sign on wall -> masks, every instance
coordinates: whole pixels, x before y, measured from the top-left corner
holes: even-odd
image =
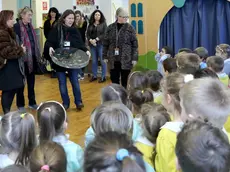
[[[43,1],[42,4],[42,10],[44,11],[48,10],[48,2],[47,1]]]
[[[94,5],[95,4],[95,0],[76,0],[76,4],[79,5]]]

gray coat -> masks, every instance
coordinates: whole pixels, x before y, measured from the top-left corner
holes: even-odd
[[[118,43],[119,52],[119,56],[115,56],[116,40],[117,26],[117,22],[114,23],[108,26],[104,39],[103,46],[103,59],[107,59],[112,70],[114,67],[114,62],[116,61],[120,61],[121,63],[121,68],[124,70],[131,70],[133,66],[131,61],[138,61],[138,43],[135,30],[134,29],[129,23],[126,23],[121,27],[118,38]]]
[[[97,37],[99,38],[99,42],[103,42],[105,33],[107,26],[107,25],[105,22],[100,24],[97,26]],[[91,39],[91,35],[94,25],[90,24],[88,27],[86,35],[87,35],[87,40],[89,41]]]

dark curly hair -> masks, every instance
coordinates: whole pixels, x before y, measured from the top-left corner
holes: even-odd
[[[94,17],[97,12],[99,12],[101,15],[100,22],[99,20],[100,24],[106,22],[106,20],[103,13],[99,10],[95,10],[91,15],[90,17],[89,24],[92,25],[93,25],[95,21],[95,17]]]

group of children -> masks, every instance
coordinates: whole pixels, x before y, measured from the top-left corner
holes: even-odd
[[[38,106],[37,117],[39,132],[36,132],[36,124],[33,115],[26,113],[12,112],[3,116],[0,123],[0,168],[4,172],[40,172],[74,172],[78,171],[93,172],[193,172],[230,172],[230,149],[229,140],[230,124],[228,120],[230,112],[230,90],[228,89],[230,46],[220,44],[216,49],[216,56],[209,57],[206,49],[202,47],[198,48],[193,52],[188,49],[182,49],[173,59],[169,47],[164,47],[161,54],[157,55],[159,71],[149,71],[145,72],[137,71],[130,74],[128,81],[127,90],[118,84],[110,84],[101,90],[101,104],[93,110],[90,121],[91,125],[85,133],[85,146],[84,150],[77,144],[69,140],[69,136],[64,133],[68,126],[67,114],[63,105],[55,101],[49,101]]]

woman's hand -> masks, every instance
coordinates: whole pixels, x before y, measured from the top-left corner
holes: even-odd
[[[86,51],[86,54],[90,57],[91,57],[91,53],[88,51]]]
[[[104,62],[107,63],[108,63],[108,59],[104,59]]]
[[[53,48],[51,46],[49,49],[49,55],[52,56],[53,56],[54,51],[55,52]]]
[[[21,46],[23,50],[24,53],[26,53],[26,47],[22,44]]]
[[[137,63],[137,61],[132,61],[133,66],[135,66]]]

